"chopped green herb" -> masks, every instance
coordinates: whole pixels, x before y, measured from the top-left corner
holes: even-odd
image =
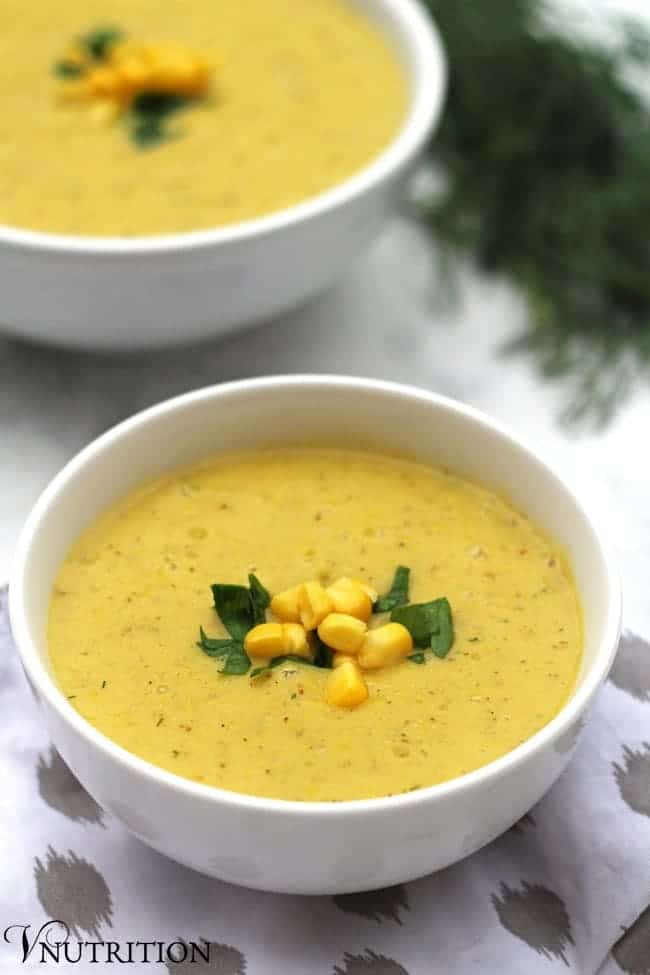
[[[426,654],[422,651],[416,651],[416,652],[408,656],[407,660],[408,659],[414,663],[419,665],[424,664],[426,660]]]
[[[244,638],[250,629],[265,619],[265,611],[270,602],[270,595],[254,574],[249,574],[250,587],[228,584],[213,584],[211,588],[215,609],[230,637],[225,639],[209,638],[200,626],[200,639],[197,645],[209,656],[226,658],[221,673],[227,675],[239,675],[246,674],[252,665],[244,646]]]
[[[103,690],[106,687],[107,683],[107,681],[105,680],[103,680],[101,686]]]
[[[444,597],[438,601],[438,626],[431,636],[430,645],[433,652],[439,658],[444,658],[452,647],[454,638],[452,616],[449,601]]]
[[[250,587],[228,584],[213,584],[211,587],[215,609],[226,629],[234,641],[241,643],[248,632],[252,627],[264,621],[266,608],[270,605],[270,595],[254,574],[249,574]],[[220,650],[225,641],[208,640],[201,629],[202,643],[206,641],[214,645],[214,649]]]
[[[166,140],[166,136],[162,127],[158,122],[150,120],[138,121],[131,125],[130,134],[132,141],[140,148],[146,148],[153,147]]]
[[[208,638],[201,626],[200,631],[200,640],[196,645],[210,657],[219,658],[226,657],[221,673],[228,674],[245,674],[250,667],[250,660],[241,641],[230,638],[222,639]]]
[[[231,650],[228,653],[223,667],[220,672],[225,675],[241,675],[245,674],[250,670],[251,662],[242,644],[233,642]]]
[[[57,77],[69,79],[80,77],[83,73],[83,69],[80,65],[71,61],[61,60],[54,63],[52,71]]]
[[[224,656],[232,649],[236,642],[230,638],[221,639],[209,638],[205,633],[202,627],[200,627],[200,639],[197,646],[205,652],[208,656],[215,657],[219,657]]]
[[[390,591],[378,599],[374,606],[374,612],[378,613],[391,611],[396,607],[407,604],[409,599],[409,584],[410,568],[403,566],[398,566],[395,572]]]
[[[165,717],[161,716],[156,723],[156,727],[159,727],[163,722]]]
[[[253,616],[255,624],[262,623],[265,621],[265,610],[269,607],[271,600],[270,594],[267,590],[260,582],[255,575],[251,573],[248,577],[250,591],[250,595],[253,611]]]
[[[133,141],[142,148],[152,147],[171,138],[167,124],[171,116],[187,107],[197,99],[188,96],[154,91],[140,93],[133,101],[130,108],[125,117]]]
[[[248,588],[243,586],[227,584],[215,584],[211,586],[215,609],[227,631],[234,640],[241,642],[254,624],[254,616],[250,592]]]
[[[102,61],[106,58],[111,47],[124,37],[123,33],[119,28],[105,26],[96,29],[81,37],[81,41],[91,58],[98,61]]]
[[[406,627],[410,632],[416,647],[421,648],[426,648],[430,645],[431,635],[439,629],[439,608],[440,600],[434,600],[429,602],[396,607],[391,613],[391,620],[400,623]]]
[[[391,614],[391,620],[403,624],[409,631],[413,639],[415,646],[421,649],[431,648],[436,656],[445,657],[453,643],[453,625],[450,606],[447,598],[444,597],[425,603],[396,607]]]
[[[139,93],[132,102],[132,111],[143,117],[155,117],[162,118],[186,106],[192,99],[188,96],[152,90]]]

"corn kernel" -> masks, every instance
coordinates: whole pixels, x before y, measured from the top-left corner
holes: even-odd
[[[298,606],[301,624],[308,630],[313,630],[317,628],[327,615],[331,613],[333,608],[331,600],[325,589],[319,582],[312,581],[300,585],[298,592]]]
[[[364,641],[367,631],[366,623],[353,616],[341,613],[329,613],[318,627],[318,635],[323,642],[332,649],[352,655],[357,653]]]
[[[252,628],[246,635],[244,641],[244,648],[248,654],[269,659],[285,653],[285,636],[282,625],[278,623],[262,623]]]
[[[363,580],[355,579],[350,580],[360,587],[366,594],[370,600],[372,605],[379,599],[379,594],[377,590],[372,586],[368,583]]]
[[[372,669],[391,665],[397,663],[411,653],[413,648],[413,642],[409,631],[400,623],[390,622],[368,632],[358,654],[358,661],[360,666],[365,669]]]
[[[132,56],[116,65],[116,71],[119,76],[123,86],[134,92],[145,89],[149,83],[150,77],[150,70],[147,64],[140,58]]]
[[[372,613],[372,602],[367,594],[356,580],[343,577],[331,585],[327,590],[336,612],[353,616],[361,620],[367,621]]]
[[[307,658],[311,657],[311,648],[308,642],[307,634],[303,626],[298,623],[290,622],[281,624],[284,643],[284,652]]]
[[[91,71],[88,76],[88,84],[91,90],[94,94],[111,96],[120,90],[121,82],[118,74],[114,69],[107,67],[98,67]]]
[[[329,704],[335,706],[349,708],[355,707],[364,702],[368,696],[368,689],[357,665],[351,661],[346,661],[329,674],[326,690],[326,699]]]
[[[161,92],[191,96],[196,96],[205,92],[209,85],[210,73],[210,66],[205,58],[177,45],[161,44],[147,44],[141,46],[137,53],[137,59],[147,72],[146,87]],[[144,90],[141,84],[139,90]]]
[[[161,52],[160,44],[150,42],[140,45],[139,52],[142,57],[149,63],[159,63]]]
[[[298,605],[298,595],[300,586],[296,586],[275,595],[271,601],[270,608],[273,614],[282,622],[300,622],[300,613]]]
[[[171,56],[167,59],[166,64],[167,69],[171,76],[173,76],[181,83],[191,83],[196,79],[197,75],[193,56],[185,52],[178,52]]]
[[[355,657],[345,653],[336,652],[333,656],[332,663],[332,667],[335,669],[339,667],[344,663],[349,662],[356,663]]]

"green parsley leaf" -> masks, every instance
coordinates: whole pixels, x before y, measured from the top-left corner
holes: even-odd
[[[133,100],[131,110],[134,114],[142,118],[155,118],[162,119],[187,106],[188,102],[195,100],[189,96],[152,90],[140,92]]]
[[[444,657],[451,647],[453,640],[453,626],[450,606],[447,598],[444,597],[425,603],[396,607],[391,613],[391,620],[400,623],[406,627],[410,632],[416,647],[423,649],[430,647],[437,656]]]
[[[407,604],[409,599],[409,584],[410,568],[403,566],[398,566],[395,572],[391,588],[387,594],[380,596],[374,606],[374,612],[378,613],[391,611],[396,607]]]
[[[123,31],[115,27],[105,26],[93,30],[82,36],[81,41],[91,57],[95,60],[100,61],[104,60],[107,56],[110,48],[123,38]]]
[[[438,629],[431,634],[430,646],[433,652],[438,658],[444,658],[452,647],[454,639],[453,624],[450,604],[444,597],[438,601]]]
[[[234,640],[241,643],[248,632],[255,625],[254,612],[250,592],[247,587],[229,584],[213,584],[211,587],[215,609],[227,631]]]
[[[426,659],[426,654],[422,651],[418,651],[408,656],[407,660],[408,659],[414,663],[420,665],[425,663]]]
[[[141,148],[152,147],[173,137],[168,126],[169,118],[176,113],[186,108],[198,99],[194,97],[178,94],[154,91],[147,91],[139,94],[135,97],[129,110],[126,114],[125,119],[130,131],[131,139]]]
[[[265,610],[269,607],[271,600],[270,594],[253,573],[248,575],[251,602],[253,611],[253,616],[255,624],[262,623],[265,621]]]
[[[250,573],[249,578],[250,587],[228,584],[213,584],[211,588],[215,609],[229,635],[227,639],[216,639],[208,637],[201,626],[198,646],[208,655],[214,657],[226,657],[221,673],[228,675],[241,675],[247,673],[251,666],[251,661],[243,645],[245,637],[250,629],[265,618],[265,609],[270,603],[270,594],[254,575]]]
[[[228,675],[244,675],[250,670],[251,662],[243,646],[243,644],[233,641],[231,650],[228,652],[224,666],[221,671],[221,674]]]
[[[79,77],[83,74],[83,70],[82,66],[71,61],[61,60],[54,63],[53,68],[53,73],[58,77],[66,79],[70,79]]]
[[[132,141],[140,148],[147,148],[155,146],[165,141],[167,137],[165,132],[160,123],[155,120],[144,120],[131,125],[130,132]]]
[[[200,627],[200,639],[196,645],[205,652],[207,656],[216,657],[226,656],[232,648],[235,642],[230,638],[221,639],[209,638],[205,633],[202,627]]]

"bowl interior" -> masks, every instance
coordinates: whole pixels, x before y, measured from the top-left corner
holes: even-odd
[[[445,399],[388,384],[321,377],[296,377],[234,383],[189,394],[148,410],[108,432],[78,455],[56,478],[38,502],[27,523],[17,551],[11,596],[30,641],[21,647],[28,670],[49,669],[46,636],[48,606],[53,578],[71,543],[100,512],[140,482],[218,452],[289,443],[359,445],[397,452],[434,464],[443,465],[501,491],[567,550],[584,608],[585,652],[577,687],[583,683],[603,649],[603,636],[618,624],[616,584],[598,538],[585,514],[565,486],[543,463],[483,416]]]

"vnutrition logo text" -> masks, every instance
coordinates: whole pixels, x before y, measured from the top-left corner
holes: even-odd
[[[154,941],[82,941],[70,939],[70,927],[63,921],[55,919],[42,924],[39,930],[32,933],[32,925],[15,923],[6,927],[3,936],[6,943],[16,945],[22,964],[30,958],[42,964],[74,964],[82,962],[101,964],[127,964],[196,963],[205,964],[210,962],[210,943],[202,940],[201,944],[191,941],[176,940],[172,942]]]

